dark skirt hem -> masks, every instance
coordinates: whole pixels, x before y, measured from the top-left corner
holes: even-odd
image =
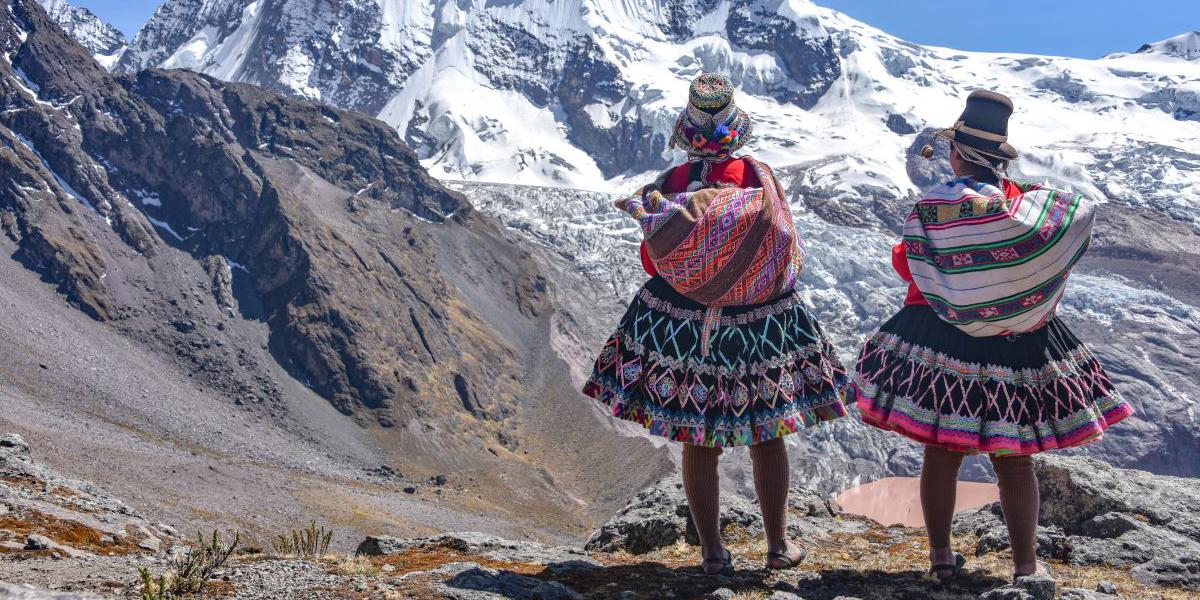
[[[981,423],[977,421],[964,423],[962,419],[956,419],[955,428],[947,426],[947,419],[935,424],[912,403],[904,400],[893,401],[891,406],[883,406],[863,394],[858,386],[853,382],[846,393],[852,394],[864,423],[880,429],[897,433],[922,444],[968,454],[1019,455],[1078,447],[1100,440],[1108,428],[1135,412],[1117,393],[1097,400],[1093,408],[1084,409],[1063,420],[1039,423],[1035,426],[1018,426],[1012,423],[996,422]],[[974,432],[989,431],[985,435]]]

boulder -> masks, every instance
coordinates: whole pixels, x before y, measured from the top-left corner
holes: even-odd
[[[1144,583],[1163,586],[1181,587],[1189,590],[1200,591],[1200,553],[1191,550],[1187,553],[1174,555],[1166,554],[1156,557],[1132,570],[1134,578]]]
[[[5,460],[16,459],[27,459],[30,455],[29,445],[25,441],[21,435],[14,433],[0,434],[0,454]]]
[[[796,594],[791,592],[781,591],[774,591],[768,598],[768,600],[804,600]]]
[[[1005,587],[985,592],[979,596],[979,600],[1034,600],[1034,597],[1027,591],[1023,589],[1015,587]]]
[[[699,544],[680,477],[675,475],[663,479],[653,486],[641,492],[590,537],[585,546],[586,550],[610,552],[624,550],[636,555],[673,545],[682,540],[693,545]],[[750,529],[761,529],[761,520],[757,507],[747,500],[732,494],[724,494],[721,499],[721,529],[735,525]]]
[[[1027,592],[1036,600],[1054,600],[1057,590],[1057,585],[1055,580],[1051,577],[1047,575],[1031,575],[1017,578],[1015,582],[1014,586]]]
[[[1038,457],[1036,466],[1042,500],[1041,520],[1043,524],[1059,525],[1069,534],[1081,533],[1095,537],[1102,537],[1105,530],[1099,529],[1111,513],[1127,515],[1161,529],[1177,534],[1194,542],[1200,541],[1200,514],[1188,508],[1200,505],[1200,480],[1163,476],[1131,469],[1119,469],[1099,460],[1081,457],[1048,456]]]
[[[1200,514],[1190,507],[1200,506],[1200,480],[1155,475],[1142,471],[1116,468],[1096,459],[1048,455],[1038,457],[1036,464],[1042,501],[1038,541],[1038,555],[1079,565],[1104,565],[1133,569],[1134,576],[1145,583],[1200,589]],[[957,518],[954,529],[957,534],[973,534],[979,537],[975,554],[980,555],[1008,548],[1009,541],[999,504],[992,504]]]

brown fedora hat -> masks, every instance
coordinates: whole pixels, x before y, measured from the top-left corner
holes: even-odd
[[[964,110],[955,124],[951,127],[937,132],[938,136],[970,147],[988,156],[1004,160],[1014,160],[1018,158],[1018,152],[1008,141],[1008,122],[1014,109],[1012,101],[1004,95],[990,91],[976,90],[969,95]]]

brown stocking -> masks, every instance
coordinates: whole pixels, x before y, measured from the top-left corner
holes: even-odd
[[[684,444],[682,455],[682,471],[684,488],[694,524],[700,539],[704,558],[724,558],[724,549],[720,538],[719,515],[719,477],[717,469],[718,459],[722,452],[721,448],[714,448]]]
[[[749,450],[752,463],[755,489],[759,499],[768,552],[787,552],[786,536],[786,513],[790,471],[787,459],[786,447],[782,438],[777,438],[772,440],[750,446]]]
[[[951,527],[956,499],[956,488],[958,476],[964,454],[932,446],[926,446],[920,482],[920,495],[923,513],[928,534],[931,559],[935,564],[953,564],[951,546]]]
[[[1009,533],[1013,557],[1015,573],[1020,575],[1033,574],[1036,569],[1036,531],[1040,502],[1038,484],[1031,456],[992,457],[992,463],[997,476],[1001,505]]]

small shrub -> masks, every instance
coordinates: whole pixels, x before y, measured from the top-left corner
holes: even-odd
[[[169,590],[169,586],[166,574],[160,575],[156,580],[152,575],[149,569],[144,566],[139,566],[138,569],[142,582],[142,591],[141,596],[142,600],[171,600],[175,597]]]
[[[323,526],[319,526],[314,522],[304,529],[293,530],[288,534],[279,535],[273,544],[276,554],[304,558],[319,558],[326,555],[331,542],[333,531]]]
[[[139,572],[142,582],[142,600],[172,600],[181,596],[200,592],[215,572],[223,566],[234,552],[240,541],[240,532],[234,532],[232,539],[227,545],[219,531],[214,530],[210,540],[197,531],[197,545],[185,553],[171,559],[169,569],[155,579],[147,567],[139,567]]]

